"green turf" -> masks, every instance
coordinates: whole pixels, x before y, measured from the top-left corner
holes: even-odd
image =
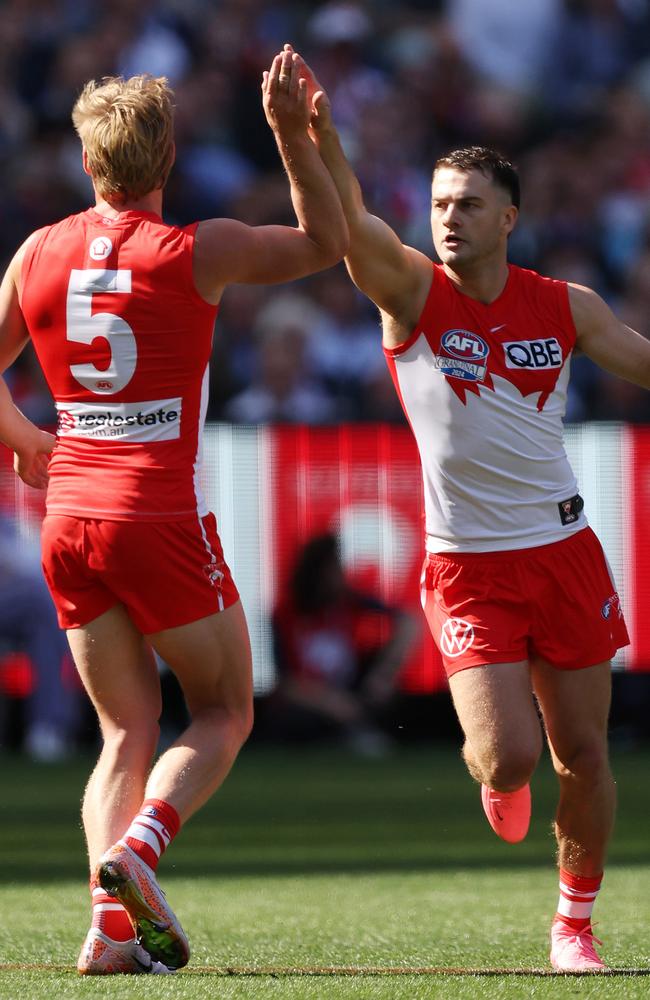
[[[149,998],[288,998],[323,1000],[388,998],[575,997],[639,998],[650,996],[650,979],[632,972],[649,969],[650,877],[647,806],[650,751],[615,755],[621,806],[605,886],[596,914],[607,960],[623,973],[605,978],[548,976],[546,934],[557,896],[550,825],[555,794],[554,779],[545,763],[534,780],[534,821],[527,841],[512,848],[495,839],[482,816],[477,794],[455,751],[431,747],[409,748],[384,761],[364,761],[338,751],[276,750],[257,746],[246,749],[222,792],[188,825],[161,864],[161,880],[190,937],[194,951],[189,969],[172,977],[78,978],[72,968],[89,919],[78,802],[91,761],[38,768],[16,757],[0,758],[3,780],[0,801],[0,1000],[43,1000],[47,997]],[[407,971],[432,969],[469,970],[466,975]],[[512,970],[511,974],[472,975],[470,970]],[[374,975],[343,975],[358,969],[375,969]],[[339,967],[339,975],[315,974]]]

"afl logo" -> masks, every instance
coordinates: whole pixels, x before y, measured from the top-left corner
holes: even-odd
[[[103,260],[109,257],[113,249],[112,241],[107,236],[102,236],[94,239],[90,245],[89,250],[89,256],[95,260]]]
[[[484,381],[487,369],[486,360],[489,353],[489,348],[485,341],[475,333],[462,329],[451,329],[442,335],[440,346],[441,353],[434,356],[434,367],[446,376],[474,382]]]
[[[455,358],[466,361],[480,361],[486,358],[489,352],[488,346],[482,338],[472,332],[460,329],[455,329],[446,332],[441,338],[441,347],[450,355]]]

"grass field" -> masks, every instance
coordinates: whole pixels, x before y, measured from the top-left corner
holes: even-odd
[[[555,791],[548,765],[542,766],[534,782],[534,819],[526,842],[512,847],[495,839],[482,815],[477,794],[454,749],[425,747],[403,749],[385,761],[365,761],[342,752],[252,746],[244,752],[222,792],[190,822],[161,864],[161,880],[191,939],[193,954],[190,967],[173,977],[78,978],[73,968],[87,926],[89,909],[78,802],[91,760],[40,768],[12,755],[0,759],[3,777],[0,805],[0,1000],[44,1000],[48,998],[128,998],[300,1000],[536,997],[643,998],[650,996],[650,940],[650,843],[648,824],[650,751],[614,755],[620,798],[619,820],[597,915],[606,958],[618,973],[605,977],[550,976],[547,961],[547,929],[558,898],[550,827]]]

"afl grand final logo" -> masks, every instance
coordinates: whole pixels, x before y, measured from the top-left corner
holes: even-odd
[[[111,239],[105,236],[101,236],[94,239],[91,243],[89,249],[89,256],[94,260],[103,260],[109,257],[113,249],[113,245]]]
[[[450,618],[445,621],[442,629],[440,639],[440,647],[443,654],[449,657],[458,657],[468,649],[473,643],[475,635],[472,624],[463,619],[457,618]]]
[[[473,332],[462,329],[451,329],[442,335],[440,343],[440,353],[434,356],[434,367],[446,376],[473,382],[484,381],[486,373],[486,360],[489,353],[489,348],[486,342],[479,336]]]

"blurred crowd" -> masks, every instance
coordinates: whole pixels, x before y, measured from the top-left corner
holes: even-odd
[[[0,6],[0,254],[4,264],[28,232],[88,206],[91,194],[69,118],[72,105],[86,79],[147,72],[168,77],[176,93],[177,162],[166,195],[166,219],[180,224],[215,215],[235,216],[251,224],[295,222],[275,146],[261,109],[260,76],[287,39],[301,51],[329,92],[344,145],[360,177],[368,205],[393,225],[402,238],[430,255],[429,198],[431,169],[436,157],[458,145],[493,144],[520,164],[524,211],[512,241],[513,262],[594,287],[636,330],[650,332],[650,6],[647,0],[339,0],[318,4],[289,0],[29,0],[5,0]],[[244,423],[282,422],[399,421],[403,419],[383,361],[376,313],[339,268],[282,288],[231,287],[224,296],[215,341],[209,418]],[[573,362],[567,419],[650,420],[649,394],[601,373],[585,358]],[[42,423],[53,422],[52,404],[29,350],[9,373],[13,390],[26,414]]]

